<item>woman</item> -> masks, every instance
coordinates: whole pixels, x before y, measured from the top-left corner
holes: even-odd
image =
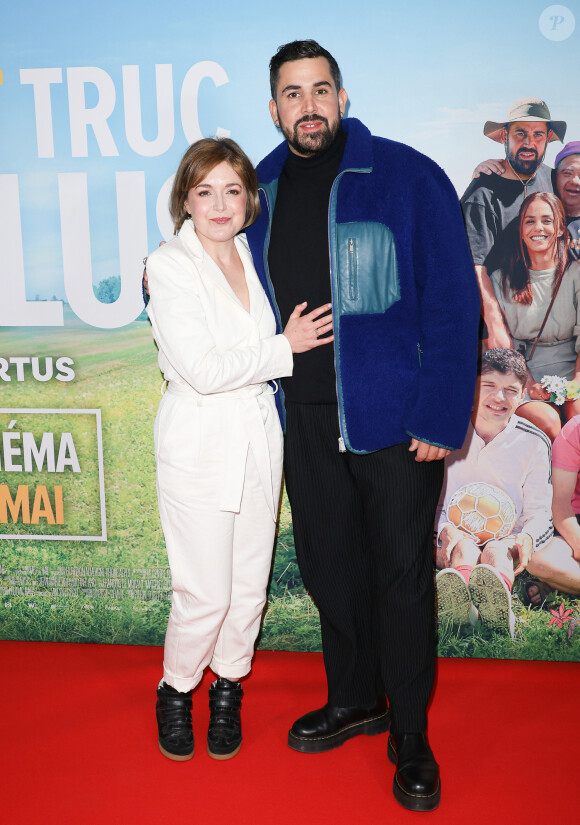
[[[551,193],[535,193],[525,198],[520,211],[519,234],[519,249],[509,251],[505,266],[491,274],[492,284],[515,348],[525,355],[529,373],[524,401],[518,409],[518,415],[532,421],[542,428],[553,440],[561,428],[557,410],[536,402],[546,402],[551,395],[540,384],[543,375],[555,375],[568,380],[580,381],[579,335],[580,331],[580,265],[568,258],[568,236],[563,208],[559,199]],[[567,401],[563,408],[567,418],[580,412],[580,401]],[[555,294],[553,305],[549,308]]]
[[[554,441],[552,453],[553,519],[558,535],[543,548],[532,555],[528,569],[532,577],[523,582],[523,600],[535,607],[543,606],[548,596],[555,590],[576,598],[580,597],[580,416],[575,416],[566,423]]]
[[[168,384],[155,421],[158,500],[172,578],[173,596],[165,643],[163,678],[156,693],[160,751],[169,758],[180,761],[192,758],[194,746],[191,719],[192,691],[209,665],[218,678],[210,688],[210,720],[207,745],[210,756],[225,760],[235,755],[241,746],[240,707],[242,690],[238,680],[249,673],[269,576],[282,473],[282,435],[272,388],[267,381],[292,374],[293,354],[333,341],[329,304],[301,316],[306,304],[297,306],[282,334],[277,334],[274,316],[256,274],[244,235],[237,234],[257,217],[259,210],[256,174],[247,157],[232,140],[203,139],[187,149],[176,174],[169,204],[177,236],[154,252],[147,261],[150,298],[148,311],[159,352],[159,365]]]

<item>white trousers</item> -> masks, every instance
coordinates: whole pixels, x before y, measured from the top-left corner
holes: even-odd
[[[159,507],[171,571],[173,594],[164,650],[164,681],[182,693],[197,686],[207,665],[219,676],[236,680],[249,672],[265,600],[275,533],[272,502],[279,499],[282,465],[282,436],[273,398],[265,393],[255,396],[233,393],[204,397],[182,390],[164,395],[156,421],[156,452]],[[232,497],[232,476],[240,481],[240,492]]]

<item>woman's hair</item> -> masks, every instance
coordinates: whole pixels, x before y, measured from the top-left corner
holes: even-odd
[[[169,210],[174,222],[174,234],[178,232],[184,222],[189,216],[185,208],[185,201],[191,188],[195,187],[210,173],[213,168],[223,162],[228,163],[241,179],[247,195],[245,220],[242,229],[256,221],[260,211],[258,191],[258,180],[255,170],[248,157],[234,141],[228,138],[204,138],[192,144],[183,155],[175,176],[169,202]]]
[[[528,250],[523,238],[523,228],[526,215],[531,204],[538,200],[543,201],[549,206],[553,214],[555,235],[554,244],[554,253],[556,268],[553,285],[553,292],[557,289],[562,278],[568,262],[568,234],[563,206],[559,198],[551,193],[537,192],[526,197],[521,206],[519,218],[519,243],[508,244],[509,250],[501,267],[503,278],[503,288],[505,296],[510,297],[514,302],[528,305],[532,304],[532,293],[529,272],[531,266]]]

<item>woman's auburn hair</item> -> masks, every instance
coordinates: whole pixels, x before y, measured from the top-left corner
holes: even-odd
[[[229,138],[203,138],[192,144],[183,155],[175,176],[169,201],[169,210],[174,223],[174,233],[177,234],[185,220],[190,217],[185,208],[185,201],[190,190],[197,185],[220,163],[225,162],[230,165],[241,179],[247,195],[245,220],[242,230],[253,223],[260,214],[257,174],[250,160],[236,142]]]
[[[552,294],[558,289],[569,261],[569,252],[568,233],[562,201],[556,195],[546,192],[535,192],[526,197],[521,206],[519,218],[519,243],[516,249],[511,248],[506,257],[506,264],[501,266],[504,295],[517,303],[531,305],[533,298],[529,273],[531,266],[529,254],[523,238],[524,221],[528,210],[533,202],[540,200],[548,204],[553,214],[555,227],[554,254],[556,270],[554,276]]]

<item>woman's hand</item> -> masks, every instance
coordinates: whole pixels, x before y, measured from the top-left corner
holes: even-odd
[[[534,381],[533,378],[528,380],[526,384],[526,389],[529,396],[532,400],[548,401],[551,397],[551,393],[547,391],[542,387],[541,383]]]
[[[331,312],[332,307],[330,303],[317,308],[302,316],[308,302],[304,302],[296,306],[289,319],[283,333],[288,338],[293,353],[302,353],[316,347],[331,343],[334,339],[334,335],[322,338],[327,333],[332,331],[333,323]]]

